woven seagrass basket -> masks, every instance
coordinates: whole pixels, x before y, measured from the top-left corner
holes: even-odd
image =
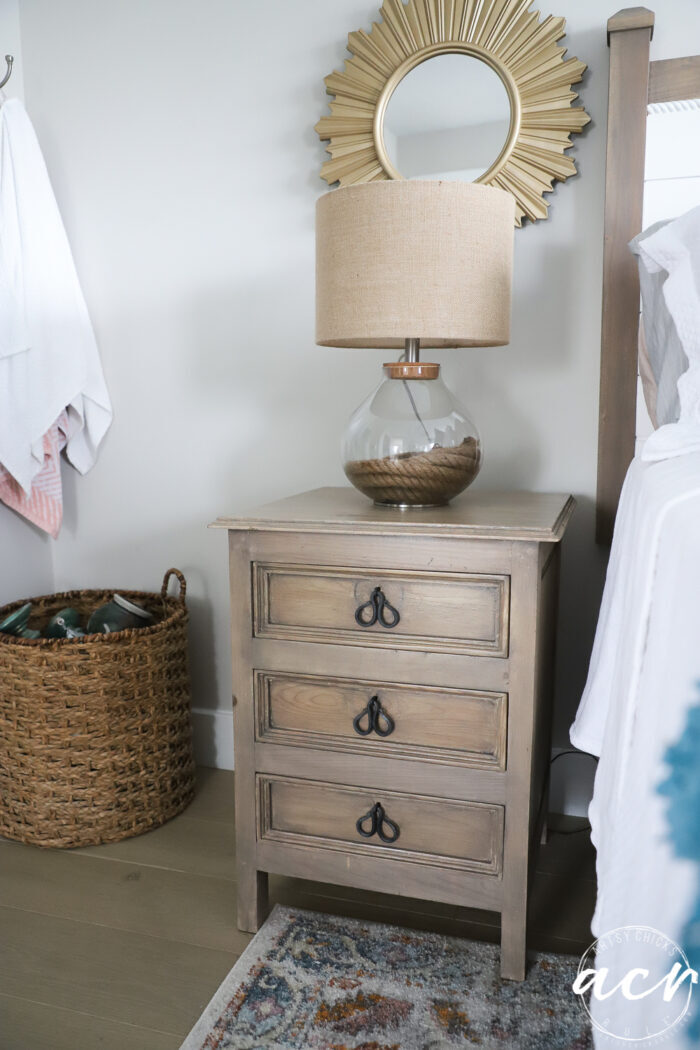
[[[177,568],[166,572],[161,592],[120,591],[152,612],[158,621],[153,626],[69,639],[24,639],[0,633],[0,836],[46,847],[75,847],[116,841],[155,828],[182,811],[194,796],[194,779],[187,644],[186,582]],[[107,590],[78,590],[34,598],[30,626],[42,630],[55,613],[66,606],[76,608],[85,618],[115,593]],[[177,597],[166,596],[170,576],[178,578],[181,590]],[[0,609],[0,620],[24,603],[19,600]]]

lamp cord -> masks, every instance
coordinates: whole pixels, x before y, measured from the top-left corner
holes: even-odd
[[[423,420],[422,419],[419,413],[412,393],[409,387],[407,380],[403,379],[402,382],[414,413],[424,432],[429,443],[432,440]],[[406,352],[405,350],[399,359],[401,361],[406,359]],[[432,443],[432,447],[436,447],[435,443]]]

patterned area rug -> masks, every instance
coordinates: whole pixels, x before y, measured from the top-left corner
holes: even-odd
[[[432,1050],[472,1046],[490,1050],[585,1050],[592,1046],[587,1020],[571,988],[579,960],[571,956],[537,955],[523,983],[501,981],[497,946],[277,906],[231,971],[180,1050],[250,1050],[267,1047],[288,1050]]]

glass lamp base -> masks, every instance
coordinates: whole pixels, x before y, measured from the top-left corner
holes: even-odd
[[[441,503],[424,504],[396,503],[388,501],[373,500],[374,507],[398,510],[429,509],[436,509],[448,505],[448,500]]]
[[[385,366],[386,378],[352,416],[343,443],[343,466],[349,481],[377,505],[408,508],[443,506],[471,484],[479,472],[482,458],[480,440],[475,426],[439,377],[438,365],[414,366],[421,371],[417,378],[406,377],[406,368],[396,377],[396,365]],[[428,367],[434,370],[434,378],[423,378]]]

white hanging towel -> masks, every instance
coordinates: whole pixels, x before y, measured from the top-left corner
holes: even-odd
[[[34,476],[44,467],[44,436],[66,408],[68,417],[66,457],[81,474],[89,470],[95,461],[97,449],[112,420],[112,411],[95,339],[68,241],[34,129],[19,99],[8,99],[0,107],[0,462],[29,496]]]

